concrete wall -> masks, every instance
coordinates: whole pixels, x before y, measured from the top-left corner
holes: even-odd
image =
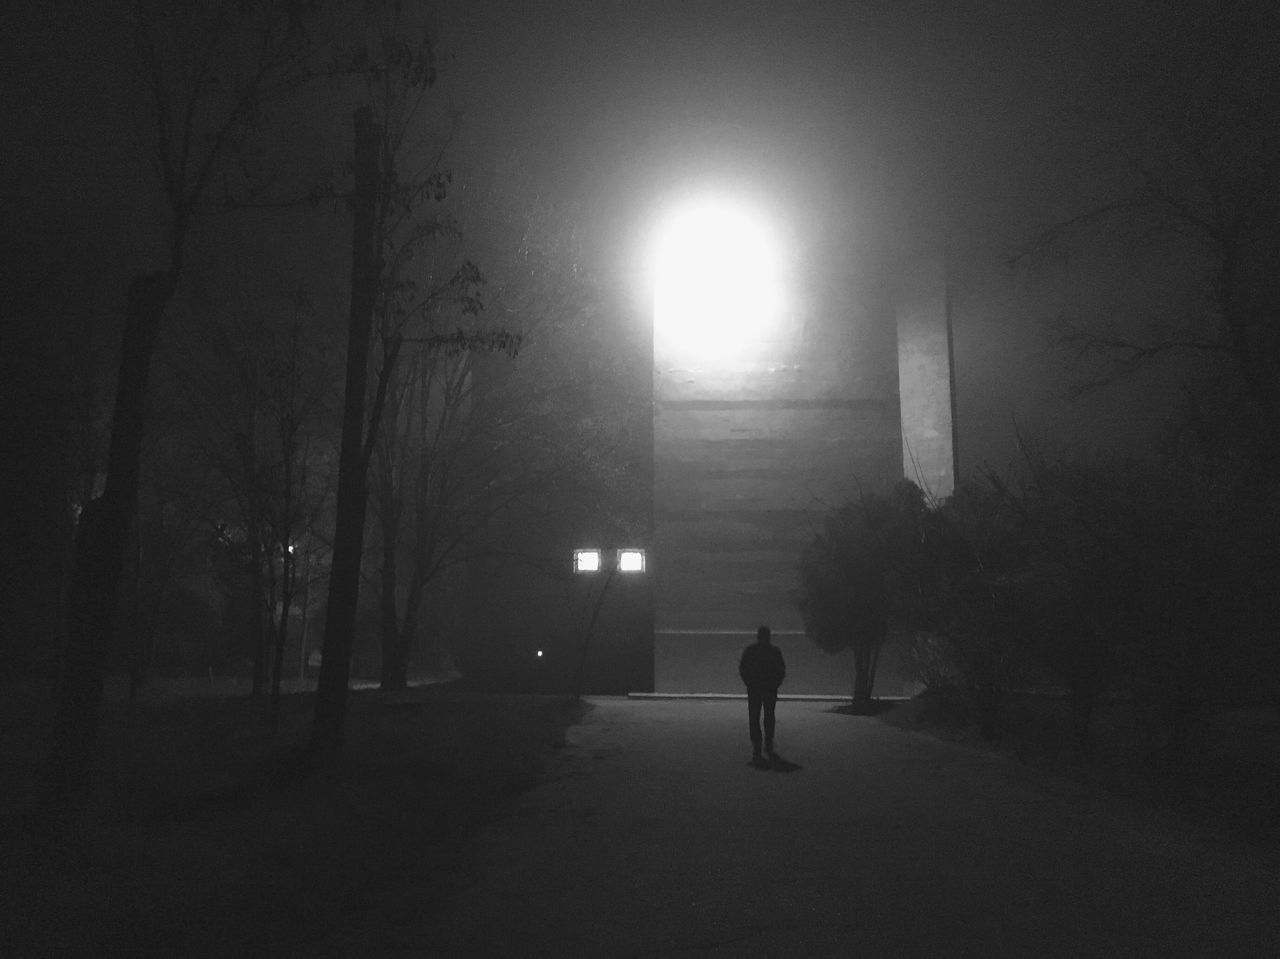
[[[545,530],[521,527],[500,537],[506,550],[527,539],[526,553],[544,553],[543,570],[490,560],[476,568],[464,653],[468,673],[504,688],[565,689],[575,675],[588,581],[564,575],[572,547],[621,545],[622,526],[629,526],[625,544],[648,546],[646,576],[615,587],[603,604],[587,665],[587,691],[738,692],[737,657],[760,623],[772,626],[790,664],[789,692],[846,695],[852,690],[847,660],[822,654],[804,635],[794,603],[798,559],[828,510],[866,490],[883,490],[902,477],[922,475],[935,495],[949,494],[953,478],[944,277],[939,263],[924,262],[907,271],[893,298],[863,272],[828,267],[797,287],[807,292],[756,357],[728,366],[690,366],[672,357],[652,356],[652,435],[635,433],[634,474],[652,477],[652,499],[637,494],[632,521],[622,523],[593,499],[563,504],[565,513]],[[892,648],[884,656],[876,689],[881,696],[911,692]],[[640,386],[619,384],[637,410],[647,413],[648,376]],[[652,539],[637,535],[652,504]]]
[[[470,682],[499,691],[577,692],[581,668],[582,692],[616,694],[653,689],[653,603],[651,582],[645,574],[573,574],[569,572],[569,542],[547,559],[559,558],[563,566],[555,571],[489,556],[473,563],[468,602],[468,631],[456,651],[459,664]]]
[[[804,636],[794,601],[799,556],[828,510],[864,489],[882,489],[903,475],[893,308],[861,277],[827,275],[803,286],[808,292],[756,358],[727,367],[682,365],[677,357],[655,356],[654,401],[654,546],[650,563],[654,580],[655,688],[659,691],[735,691],[737,654],[761,623],[769,624],[787,645],[795,667],[793,692],[849,694],[848,666],[819,652]]]
[[[896,405],[885,400],[843,398],[820,400],[787,398],[780,387],[775,397],[731,401],[660,399],[655,406],[655,552],[653,569],[658,591],[657,628],[747,628],[765,622],[784,630],[801,626],[792,602],[798,558],[827,509],[855,494],[857,477],[872,488],[899,470]]]
[[[895,297],[898,344],[898,376],[901,405],[903,474],[937,499],[949,496],[954,489],[956,458],[953,412],[953,386],[945,261],[940,257],[922,257],[905,264]]]

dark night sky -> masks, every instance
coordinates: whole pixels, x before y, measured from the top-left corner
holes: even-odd
[[[543,0],[537,4],[494,0],[452,0],[436,15],[444,48],[456,57],[441,88],[463,111],[466,125],[457,145],[459,171],[476,158],[529,173],[547,196],[578,209],[607,269],[627,278],[649,217],[667,191],[703,178],[728,178],[772,204],[801,247],[836,242],[895,250],[948,250],[954,266],[962,436],[968,461],[1007,456],[1010,416],[1065,438],[1137,442],[1160,421],[1159,403],[1133,403],[1132,389],[1078,403],[1059,400],[1064,378],[1034,355],[1044,346],[1045,308],[1033,282],[1008,276],[1003,260],[1038,227],[1079,209],[1106,191],[1095,164],[1101,136],[1092,112],[1104,104],[1103,76],[1141,58],[1152,43],[1170,31],[1169,4],[1130,0],[1041,4],[988,0],[969,3],[682,0]],[[128,30],[106,4],[21,0],[0,25],[0,83],[5,91],[4,215],[32,226],[33,245],[53,256],[97,255],[96,268],[109,275],[146,264],[154,246],[146,170],[129,146],[125,70]]]

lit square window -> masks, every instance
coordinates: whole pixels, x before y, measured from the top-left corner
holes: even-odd
[[[574,573],[583,573],[598,572],[601,567],[601,554],[599,549],[579,549],[574,551]]]
[[[629,573],[643,572],[645,568],[645,554],[643,549],[619,549],[618,554],[618,572]]]

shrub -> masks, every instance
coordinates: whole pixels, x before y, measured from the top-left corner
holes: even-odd
[[[797,603],[808,636],[827,653],[850,649],[855,662],[853,702],[866,704],[871,698],[878,661],[909,574],[919,539],[920,522],[926,511],[922,494],[914,484],[904,482],[895,487],[890,496],[868,493],[830,513],[821,530],[802,554],[799,569],[800,588]]]

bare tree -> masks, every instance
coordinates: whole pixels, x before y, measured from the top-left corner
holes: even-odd
[[[71,567],[76,514],[92,496],[104,460],[105,438],[101,337],[94,337],[96,302],[83,256],[70,258],[82,267],[71,274],[33,258],[23,231],[16,231],[0,254],[0,443],[22,455],[11,457],[0,478],[0,496],[5,504],[7,549],[0,564],[8,601],[0,602],[0,655],[6,668],[48,667],[64,616],[67,573]]]
[[[429,30],[402,23],[398,5],[373,22],[370,42],[354,45],[340,62],[341,71],[366,78],[365,104],[355,112],[353,260],[349,338],[332,573],[327,604],[323,653],[312,738],[313,747],[323,752],[337,748],[342,742],[361,571],[369,469],[405,343],[416,343],[429,351],[514,351],[519,340],[505,332],[463,327],[442,331],[437,322],[442,315],[478,315],[483,277],[471,261],[458,261],[451,271],[415,270],[414,259],[455,228],[432,207],[446,197],[450,178],[440,165],[439,150],[431,151],[410,136],[422,126],[427,95],[436,78],[435,54]],[[368,371],[375,328],[378,335],[379,369],[370,385]]]
[[[1141,310],[1118,329],[1071,321],[1063,324],[1057,341],[1081,360],[1103,359],[1105,369],[1082,386],[1102,386],[1159,358],[1178,354],[1195,357],[1208,389],[1188,384],[1188,412],[1182,432],[1205,452],[1220,451],[1223,425],[1232,425],[1270,477],[1280,476],[1280,69],[1280,28],[1273,8],[1228,3],[1215,17],[1172,16],[1146,55],[1136,55],[1118,72],[1114,101],[1125,106],[1112,154],[1120,173],[1110,197],[1041,233],[1012,261],[1016,267],[1084,246],[1154,262],[1169,295]]]
[[[159,417],[148,433],[131,561],[132,581],[127,609],[121,625],[133,635],[124,650],[130,670],[130,696],[135,699],[148,682],[150,671],[163,661],[171,665],[183,658],[178,650],[165,645],[165,640],[174,638],[171,631],[166,635],[166,613],[178,611],[176,601],[183,597],[183,579],[207,570],[206,536],[218,516],[220,487],[208,474],[207,462],[196,451],[200,448],[186,422],[179,417],[188,410],[184,407],[167,417]],[[197,637],[183,629],[181,639],[188,647]]]
[[[125,547],[137,497],[149,375],[158,329],[182,274],[194,221],[219,177],[232,176],[232,163],[248,140],[265,104],[295,89],[305,79],[308,44],[304,4],[285,0],[230,0],[178,5],[141,0],[136,6],[137,60],[142,97],[148,109],[146,145],[163,194],[167,216],[165,261],[157,270],[135,277],[129,284],[104,491],[85,506],[77,533],[75,564],[68,596],[68,617],[58,708],[54,726],[43,806],[50,812],[73,809],[88,793],[102,690],[103,655],[114,624]]]
[[[581,394],[580,367],[568,362],[563,338],[574,336],[591,310],[595,285],[581,268],[581,253],[571,217],[538,200],[529,186],[504,176],[501,185],[483,189],[480,178],[470,178],[452,198],[448,208],[467,228],[465,235],[442,235],[432,257],[418,256],[414,261],[451,271],[450,251],[460,245],[464,254],[474,250],[491,265],[486,290],[487,314],[500,314],[507,345],[520,336],[521,354],[517,361],[491,355],[500,337],[462,349],[459,340],[405,340],[408,357],[386,403],[386,423],[374,462],[373,496],[381,547],[377,573],[382,641],[382,685],[390,689],[404,687],[413,642],[427,620],[423,608],[435,580],[494,550],[486,535],[503,516],[519,507],[533,510],[554,482],[581,468],[592,441],[568,426],[589,405]],[[437,308],[428,328],[449,327],[453,313]],[[465,311],[466,302],[445,302],[440,305]]]
[[[191,338],[194,345],[172,358],[173,373],[182,395],[187,432],[195,436],[195,456],[219,482],[224,495],[218,520],[220,541],[239,559],[249,586],[244,600],[255,697],[271,690],[273,721],[278,712],[284,643],[288,634],[290,610],[297,596],[296,557],[300,539],[313,529],[328,490],[323,465],[328,444],[323,416],[331,385],[309,296],[299,292],[288,299],[274,298],[238,318],[199,317],[201,333]]]
[[[279,727],[285,649],[289,633],[291,611],[306,583],[299,580],[298,560],[303,538],[310,533],[322,510],[327,484],[317,482],[318,448],[322,445],[309,429],[322,405],[323,380],[308,375],[302,361],[299,326],[296,320],[289,331],[288,349],[279,357],[272,377],[276,402],[273,429],[278,454],[277,487],[279,494],[268,517],[274,551],[279,557],[279,575],[276,579],[274,557],[269,567],[272,577],[272,608],[280,611],[275,627],[271,672],[271,719],[273,731]]]
[[[400,689],[406,686],[411,645],[418,630],[420,610],[429,582],[447,566],[465,540],[470,511],[458,495],[459,473],[467,472],[461,460],[473,386],[470,374],[470,354],[449,356],[421,351],[403,366],[404,384],[387,408],[387,424],[375,458],[374,502],[381,542],[381,564],[378,577],[382,639],[382,688]],[[402,570],[401,553],[409,560]]]

